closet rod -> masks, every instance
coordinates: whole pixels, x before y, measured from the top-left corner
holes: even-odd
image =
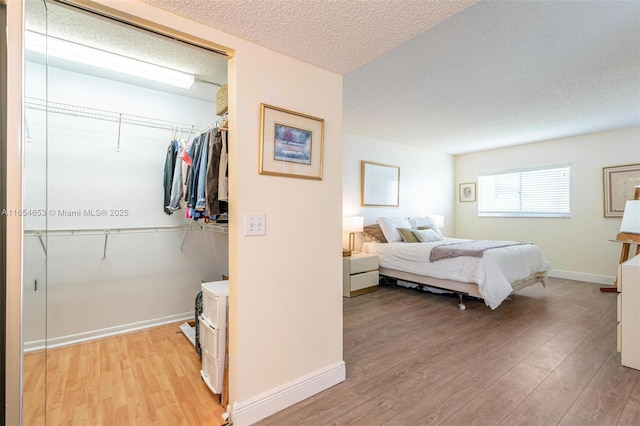
[[[97,228],[73,229],[60,229],[38,230],[25,230],[25,235],[37,235],[45,255],[47,255],[47,251],[42,238],[43,235],[52,236],[84,235],[104,235],[103,255],[101,259],[106,260],[107,256],[108,243],[109,235],[117,233],[143,233],[165,231],[184,231],[180,249],[183,249],[186,233],[190,230],[209,230],[224,233],[228,233],[228,224],[220,224],[204,223],[206,224],[170,226],[130,227],[124,228],[107,228],[101,229]]]
[[[225,233],[228,233],[228,224],[207,223],[193,225],[161,226],[131,227],[115,228],[89,228],[67,229],[28,230],[24,231],[25,235],[29,235],[42,236],[42,235],[53,236],[86,235],[101,235],[119,233],[140,233],[168,231],[208,230]]]
[[[228,121],[228,113],[225,112],[215,120],[208,125],[207,130],[212,129],[218,128],[226,122],[224,121]]]
[[[176,128],[189,129],[193,129],[199,127],[191,124],[174,122],[147,117],[96,109],[82,106],[52,102],[47,102],[41,99],[25,97],[25,107],[31,109],[75,116],[86,118],[91,118],[105,121],[136,125],[160,129],[171,130],[176,130]]]

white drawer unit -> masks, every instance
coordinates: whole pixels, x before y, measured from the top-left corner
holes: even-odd
[[[224,371],[226,360],[227,314],[229,281],[222,281],[202,283],[203,309],[199,319],[199,333],[202,352],[202,364],[201,377],[212,392],[216,394],[222,394]]]
[[[618,309],[618,350],[621,351],[621,363],[625,366],[640,370],[640,333],[637,331],[640,330],[640,254],[619,265],[618,272]]]
[[[351,297],[377,290],[379,278],[378,271],[378,262],[377,255],[361,254],[343,258],[343,297]]]
[[[227,302],[229,286],[229,280],[225,280],[223,281],[211,282],[202,284],[203,300],[202,315],[210,321],[215,326],[225,328],[226,326],[226,318]]]

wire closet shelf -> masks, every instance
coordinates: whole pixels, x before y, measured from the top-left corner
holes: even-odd
[[[78,117],[89,118],[123,124],[129,124],[167,130],[186,129],[193,131],[198,127],[192,124],[176,122],[141,116],[111,111],[98,109],[83,106],[53,102],[47,102],[41,99],[25,97],[25,107],[30,109],[55,113],[70,115]]]
[[[115,234],[144,233],[182,231],[183,233],[180,249],[183,249],[186,236],[188,231],[206,230],[221,233],[228,233],[228,224],[212,223],[196,223],[194,224],[159,226],[148,226],[115,228],[82,228],[75,229],[71,228],[63,229],[30,229],[24,231],[25,236],[34,236],[38,238],[42,249],[45,255],[47,255],[47,249],[45,244],[43,238],[57,236],[94,235],[104,236],[103,259],[107,259],[107,252],[109,236]]]

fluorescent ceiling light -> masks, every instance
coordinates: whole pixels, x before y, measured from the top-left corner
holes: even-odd
[[[142,61],[60,39],[46,36],[27,30],[25,37],[25,45],[27,50],[58,58],[117,72],[186,89],[190,88],[194,82],[194,75]]]

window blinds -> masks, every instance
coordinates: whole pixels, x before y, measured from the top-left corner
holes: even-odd
[[[570,217],[570,165],[555,165],[532,168],[486,173],[481,173],[479,177],[478,206],[478,216],[534,217]]]

